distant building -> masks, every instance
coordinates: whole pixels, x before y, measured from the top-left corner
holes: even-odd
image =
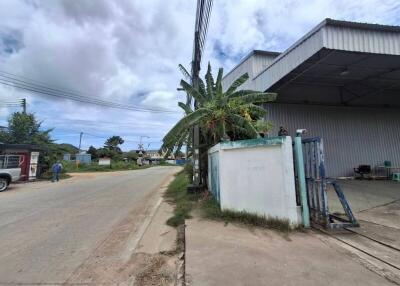
[[[99,162],[98,163],[99,165],[110,166],[111,164],[111,158],[105,157],[101,158],[99,158]]]
[[[71,161],[78,162],[81,164],[91,164],[91,154],[82,153],[80,154],[64,154],[63,156],[63,160],[66,161]]]
[[[0,155],[19,155],[20,157],[19,165],[21,168],[21,180],[23,181],[34,180],[40,175],[41,171],[41,167],[39,164],[39,159],[40,153],[45,150],[37,145],[25,144],[6,144],[0,143]]]
[[[145,157],[152,159],[163,159],[163,154],[161,154],[160,155],[159,150],[146,150],[145,153]]]

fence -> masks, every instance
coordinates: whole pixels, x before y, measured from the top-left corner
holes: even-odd
[[[291,137],[275,137],[219,143],[210,149],[208,154],[209,158],[209,188],[219,202],[222,209],[228,209],[253,213],[283,219],[287,219],[294,225],[301,224],[300,210],[296,203],[296,195],[293,162],[293,150]]]

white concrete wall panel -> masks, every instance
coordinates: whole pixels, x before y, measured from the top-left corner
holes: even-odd
[[[220,203],[222,209],[227,209],[239,211],[245,211],[271,217],[276,217],[282,219],[287,219],[293,224],[299,224],[300,220],[297,209],[293,161],[293,156],[292,141],[290,137],[285,137],[280,144],[274,144],[256,145],[247,144],[247,140],[234,142],[235,147],[231,148],[225,148],[222,142],[209,151],[213,155],[218,152],[219,160]]]

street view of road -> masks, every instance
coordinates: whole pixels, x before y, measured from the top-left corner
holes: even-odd
[[[146,221],[160,199],[160,187],[165,185],[172,175],[178,171],[178,167],[153,167],[144,170],[82,174],[56,183],[42,182],[13,185],[10,190],[0,194],[0,285],[29,284],[50,284],[79,283],[87,281],[97,281],[112,282],[114,276],[129,275],[131,254]]]

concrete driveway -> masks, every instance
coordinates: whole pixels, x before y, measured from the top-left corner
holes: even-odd
[[[11,285],[21,283],[30,285],[43,283],[47,284],[80,283],[90,281],[96,284],[116,282],[115,276],[122,273],[129,263],[130,257],[143,230],[143,226],[159,202],[161,194],[159,190],[181,168],[175,167],[154,167],[149,169],[108,173],[81,174],[57,183],[43,182],[13,185],[10,190],[0,194],[0,285]]]

